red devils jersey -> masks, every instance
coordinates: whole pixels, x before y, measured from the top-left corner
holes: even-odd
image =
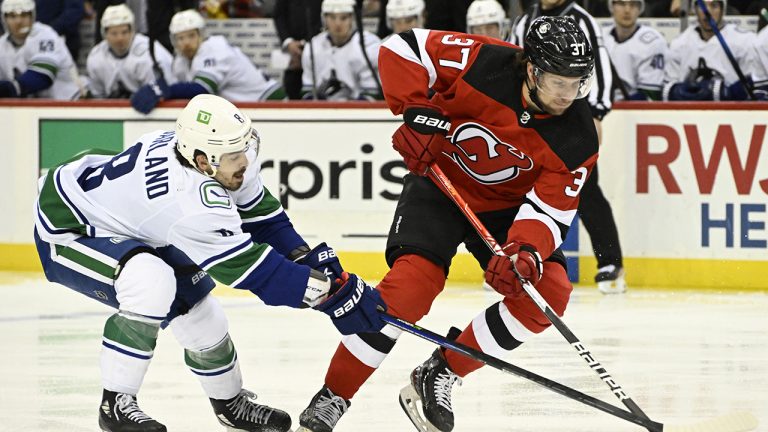
[[[452,121],[438,164],[474,211],[478,213],[506,208],[520,207],[506,239],[534,246],[546,258],[563,242],[578,206],[579,193],[597,159],[598,140],[588,103],[583,99],[576,100],[564,114],[555,116],[537,114],[527,109],[523,96],[524,76],[520,72],[519,47],[486,37],[450,32],[415,29],[409,32],[394,35],[383,44],[379,57],[379,68],[386,101],[394,114],[401,114],[409,104],[423,104],[428,102],[428,88],[436,92],[430,102],[442,108]]]

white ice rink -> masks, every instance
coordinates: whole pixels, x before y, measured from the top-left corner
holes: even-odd
[[[666,423],[687,423],[737,410],[752,411],[762,423],[758,431],[768,431],[768,295],[761,293],[725,294],[691,291],[630,290],[626,295],[606,297],[591,288],[576,288],[564,320],[651,419]],[[63,287],[47,283],[39,275],[0,274],[0,335],[3,348],[0,357],[0,431],[98,431],[97,414],[101,393],[98,364],[103,324],[111,310]],[[325,368],[340,338],[324,314],[313,311],[266,307],[256,297],[220,296],[230,319],[230,331],[238,351],[247,388],[257,393],[261,402],[289,411],[297,427],[299,414],[322,384]],[[645,430],[513,376],[487,367],[466,377],[463,386],[454,388],[455,431],[555,432],[613,432]],[[162,332],[139,398],[140,406],[172,431],[222,431],[196,379],[183,363],[183,353],[170,332]],[[397,396],[412,369],[429,355],[435,346],[405,333],[387,360],[356,396],[349,412],[340,421],[337,432],[413,431],[413,427],[401,410]],[[620,403],[553,327],[509,355],[505,360],[611,403]],[[478,287],[449,285],[433,307],[431,315],[420,324],[442,334],[452,325],[461,327],[497,298]]]

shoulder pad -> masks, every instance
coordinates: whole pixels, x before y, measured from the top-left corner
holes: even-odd
[[[655,32],[651,31],[644,31],[640,36],[640,41],[646,44],[650,44],[654,41],[660,38],[660,35]]]
[[[131,55],[135,56],[140,57],[146,54],[149,48],[148,43],[142,42],[138,42],[131,50]]]

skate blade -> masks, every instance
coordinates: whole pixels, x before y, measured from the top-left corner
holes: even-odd
[[[627,288],[626,283],[622,280],[616,279],[618,280],[612,281],[598,282],[597,285],[598,290],[603,294],[607,295],[616,294],[622,294],[626,292]]]
[[[401,390],[399,398],[401,407],[419,432],[442,432],[421,415],[421,410],[419,406],[421,404],[421,400],[418,394],[412,385],[410,384]]]

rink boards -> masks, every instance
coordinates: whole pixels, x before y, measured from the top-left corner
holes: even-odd
[[[613,208],[625,257],[629,283],[636,287],[705,287],[731,290],[768,289],[768,151],[766,143],[766,104],[659,104],[629,103],[620,106],[605,118],[600,163],[600,183]],[[341,252],[346,267],[371,278],[380,278],[386,270],[382,252],[405,170],[389,140],[399,121],[380,105],[359,104],[335,105],[300,104],[242,104],[253,119],[262,138],[261,155],[263,175],[267,186],[279,197],[298,229],[311,244],[324,240]],[[83,149],[95,147],[119,150],[147,131],[172,128],[181,104],[171,104],[144,118],[125,105],[106,102],[42,104],[29,101],[21,105],[0,104],[0,130],[4,130],[10,187],[5,190],[11,204],[0,215],[0,270],[39,270],[31,239],[36,179],[41,172]],[[570,254],[580,282],[589,283],[595,266],[587,234],[580,228]],[[482,271],[470,257],[461,253],[450,272],[453,280],[480,281]]]

